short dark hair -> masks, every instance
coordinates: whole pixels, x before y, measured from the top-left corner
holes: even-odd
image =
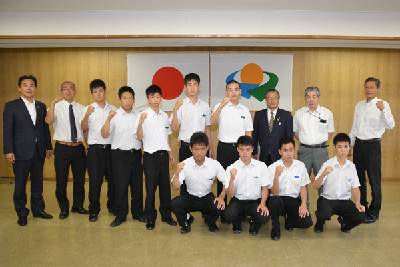
[[[370,81],[376,82],[375,83],[378,89],[379,87],[380,89],[380,80],[376,78],[372,77],[370,77],[366,79],[364,84],[365,84]]]
[[[293,138],[286,136],[284,137],[282,137],[279,141],[279,150],[281,149],[283,145],[287,144],[292,143],[295,148],[295,142]]]
[[[128,86],[124,86],[120,88],[118,94],[118,95],[121,100],[121,97],[124,92],[128,92],[132,94],[134,98],[135,96],[135,94],[132,88]]]
[[[350,146],[351,142],[350,137],[345,133],[339,133],[334,137],[333,142],[335,147],[338,142],[348,142]]]
[[[198,131],[198,132],[193,133],[193,134],[190,139],[190,147],[192,147],[196,144],[208,146],[209,145],[209,141],[207,135],[203,132]]]
[[[90,85],[90,89],[91,93],[93,93],[93,89],[101,87],[105,90],[106,90],[106,86],[104,82],[100,79],[95,79],[91,81]]]
[[[187,74],[184,78],[184,82],[186,86],[189,81],[194,80],[199,84],[200,84],[200,78],[198,74],[194,73],[191,73]]]
[[[274,89],[269,89],[265,94],[265,98],[267,98],[267,94],[270,93],[275,93],[279,96],[277,97],[280,98],[280,95],[278,90]]]
[[[238,82],[235,80],[231,80],[227,82],[226,87],[226,91],[228,86],[228,85],[236,83],[237,84],[238,84],[240,90],[240,86],[239,82]]]
[[[251,137],[246,135],[242,135],[244,136],[240,136],[237,141],[237,147],[241,146],[239,145],[245,146],[249,146],[253,147],[253,141]]]
[[[151,85],[147,88],[145,92],[146,92],[146,96],[147,98],[152,94],[159,93],[162,98],[162,92],[161,88],[157,85],[153,84],[154,85]]]
[[[37,79],[32,75],[24,75],[20,77],[19,78],[18,87],[20,87],[23,80],[28,79],[30,79],[34,81],[35,85],[36,88],[37,86]]]

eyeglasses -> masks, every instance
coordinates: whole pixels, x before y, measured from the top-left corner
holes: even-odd
[[[64,91],[71,92],[76,90],[73,88],[65,88],[67,89],[62,89],[60,90]]]

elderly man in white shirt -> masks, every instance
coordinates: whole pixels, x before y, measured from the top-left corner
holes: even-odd
[[[283,216],[286,218],[285,223],[285,229],[288,231],[293,231],[293,228],[307,228],[311,227],[313,223],[306,204],[307,198],[307,191],[306,186],[311,182],[304,164],[297,160],[293,159],[295,148],[295,143],[292,137],[284,137],[279,140],[279,154],[283,157],[268,167],[269,176],[271,180],[271,187],[270,187],[272,195],[268,199],[267,203],[272,221],[271,239],[276,241],[280,239],[280,229],[279,216]]]
[[[266,206],[266,202],[268,197],[268,186],[270,186],[270,181],[268,174],[267,166],[262,162],[251,158],[253,150],[253,141],[248,135],[239,137],[237,141],[237,148],[240,158],[227,168],[226,172],[225,185],[228,195],[232,198],[224,213],[227,220],[233,224],[233,234],[240,234],[242,230],[241,224],[243,216],[251,216],[250,223],[249,234],[254,236],[258,235],[261,225],[266,223],[269,219],[269,211]]]
[[[339,215],[338,220],[341,225],[341,231],[348,233],[356,226],[365,221],[365,208],[360,202],[360,192],[359,188],[360,184],[357,175],[355,165],[346,158],[351,149],[349,135],[342,133],[338,133],[333,140],[336,153],[336,156],[324,163],[315,180],[313,186],[316,191],[323,185],[323,190],[317,202],[317,209],[316,213],[317,221],[313,230],[317,233],[323,232],[323,226],[326,220],[330,220],[331,216],[335,214]],[[353,192],[355,203],[350,200],[351,194],[351,188]]]
[[[365,223],[372,223],[379,219],[379,215],[381,208],[382,201],[381,178],[381,156],[381,138],[386,129],[394,129],[395,122],[388,103],[387,102],[377,98],[377,94],[381,90],[379,79],[370,77],[365,80],[364,89],[366,100],[360,101],[356,106],[354,116],[353,124],[350,135],[352,146],[355,142],[354,149],[354,156],[353,160],[356,167],[361,186],[360,185],[361,197],[361,204],[365,206],[367,215]],[[367,172],[369,182],[371,189],[372,201],[368,208],[367,195],[367,189],[365,171]]]
[[[90,212],[82,207],[85,199],[85,191],[86,157],[85,148],[83,144],[83,139],[87,139],[84,134],[80,126],[80,120],[83,116],[85,107],[75,102],[74,97],[77,92],[74,82],[66,81],[61,84],[61,88],[60,92],[62,96],[57,95],[51,103],[47,113],[46,123],[50,125],[53,124],[54,133],[53,138],[56,142],[54,152],[55,157],[54,161],[56,176],[56,197],[61,211],[59,215],[60,220],[69,217],[69,201],[67,195],[67,185],[70,166],[73,174],[73,202],[71,212],[82,214],[87,214]]]
[[[190,149],[193,156],[179,163],[172,181],[173,190],[177,191],[185,180],[187,188],[187,193],[179,196],[173,199],[170,204],[172,210],[176,216],[181,229],[181,233],[185,234],[191,231],[191,224],[194,219],[192,215],[187,216],[187,212],[200,211],[207,214],[205,221],[208,226],[210,232],[218,232],[219,228],[215,223],[218,218],[221,214],[225,207],[224,198],[226,194],[225,190],[216,198],[211,191],[216,176],[224,184],[225,171],[219,162],[215,160],[206,157],[209,145],[208,138],[204,132],[195,132],[190,139]]]

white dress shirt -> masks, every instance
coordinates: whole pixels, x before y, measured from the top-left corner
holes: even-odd
[[[89,145],[96,144],[111,144],[113,136],[113,135],[108,136],[110,137],[104,138],[101,135],[101,129],[109,115],[109,112],[112,110],[116,111],[117,109],[116,107],[105,102],[105,108],[103,109],[96,103],[90,104],[95,108],[94,112],[89,115],[88,123],[89,127],[88,143]],[[83,114],[86,114],[88,107],[86,107]],[[80,121],[82,121],[84,117],[82,117]]]
[[[34,125],[36,124],[36,120],[37,116],[35,105],[35,101],[34,98],[32,103],[31,103],[24,98],[22,96],[21,98],[25,104],[27,108],[31,118]]]
[[[81,119],[85,114],[85,106],[84,106],[73,101],[71,104],[64,100],[62,100],[55,104],[54,111],[54,115],[53,130],[54,128],[53,140],[65,142],[72,142],[71,137],[71,127],[69,113],[69,107],[72,103],[72,107],[75,119],[75,123],[77,131],[77,142],[82,142],[84,137],[83,132],[81,128]]]
[[[270,179],[269,179],[267,166],[262,162],[252,159],[248,166],[243,163],[240,158],[228,167],[225,173],[225,185],[226,189],[228,189],[231,177],[230,169],[236,168],[237,172],[234,182],[235,188],[235,197],[241,200],[256,200],[261,198],[262,186],[270,186]]]
[[[347,200],[351,198],[351,188],[355,188],[360,186],[359,181],[354,163],[346,159],[343,169],[337,160],[337,157],[335,156],[323,164],[315,180],[318,180],[322,174],[325,170],[327,166],[331,166],[333,169],[329,174],[325,176],[322,183],[323,187],[323,191],[321,195],[322,196],[327,199],[334,200]]]
[[[384,100],[383,103],[384,108],[382,112],[376,105],[377,102],[381,100],[376,97],[369,102],[366,100],[360,101],[356,106],[354,115],[353,124],[350,135],[352,146],[356,138],[363,140],[365,140],[377,138],[381,138],[386,129],[393,129],[395,125],[395,122],[388,103]]]
[[[142,144],[139,140],[134,137],[134,131],[136,119],[138,116],[139,112],[133,109],[132,109],[130,113],[125,112],[120,106],[115,115],[110,122],[110,135],[114,132],[114,136],[111,145],[111,149],[116,150],[116,149],[127,150],[135,149],[137,150],[141,149]]]
[[[147,113],[147,116],[142,125],[143,135],[142,142],[143,140],[143,150],[146,152],[151,154],[159,150],[163,150],[170,151],[170,148],[168,144],[168,137],[172,132],[171,128],[169,124],[169,119],[167,114],[160,109],[158,114],[156,113],[149,107],[138,115],[136,119],[134,131],[134,137],[137,138],[137,130],[139,123],[140,118],[142,113]]]
[[[213,184],[216,176],[219,181],[225,184],[225,171],[221,164],[217,161],[206,157],[205,160],[201,166],[197,165],[193,157],[188,158],[182,162],[185,163],[184,167],[179,174],[179,180],[180,184],[186,183],[188,193],[194,196],[201,197],[205,196],[211,192],[211,188]]]
[[[281,159],[268,166],[269,176],[271,180],[270,182],[271,186],[269,188],[270,190],[273,185],[274,180],[277,166],[283,166],[283,171],[279,177],[279,196],[287,196],[295,198],[300,197],[301,187],[307,185],[311,182],[307,172],[307,170],[303,162],[293,159],[291,166],[287,168]]]
[[[253,131],[253,125],[250,113],[248,108],[243,105],[239,103],[236,107],[229,101],[222,109],[219,118],[219,131],[218,138],[221,142],[230,143],[236,143],[239,137],[245,135],[245,131]],[[221,103],[220,103],[215,106],[214,113],[218,108]]]
[[[181,125],[179,133],[178,140],[182,140],[185,142],[189,143],[191,137],[194,133],[199,131],[204,132],[205,130],[205,126],[210,126],[210,121],[211,113],[208,104],[201,100],[197,98],[197,103],[194,105],[188,97],[183,100],[183,104],[179,108],[177,111],[177,117],[180,125]],[[171,123],[174,115],[172,112],[169,122]]]
[[[328,140],[328,133],[331,133],[335,131],[334,126],[333,114],[330,110],[319,105],[318,106],[315,112],[310,111],[308,106],[302,108],[297,110],[293,118],[293,132],[299,132],[299,139],[300,143],[308,145],[313,145],[320,144]],[[324,123],[320,122],[320,118],[327,121]]]

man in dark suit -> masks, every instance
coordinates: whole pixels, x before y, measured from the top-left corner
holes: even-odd
[[[16,212],[19,217],[18,224],[24,227],[27,223],[27,217],[30,211],[25,207],[27,202],[26,187],[27,179],[30,172],[31,184],[31,209],[34,217],[39,217],[45,219],[51,219],[53,216],[45,212],[45,203],[42,195],[43,191],[43,167],[45,156],[49,159],[52,155],[52,148],[49,127],[45,121],[46,115],[46,108],[45,104],[34,99],[34,95],[37,89],[37,79],[31,75],[26,75],[19,78],[18,90],[21,92],[21,98],[6,103],[3,115],[3,134],[4,152],[9,162],[13,163],[13,169],[15,176],[15,186],[13,198]]]
[[[255,159],[258,159],[258,143],[260,146],[260,161],[264,162],[268,166],[281,158],[279,151],[279,140],[283,137],[287,136],[293,138],[293,121],[291,113],[288,111],[278,108],[280,96],[278,91],[275,89],[271,89],[267,91],[265,98],[268,108],[255,113],[254,122],[253,140],[254,148],[253,155]]]

